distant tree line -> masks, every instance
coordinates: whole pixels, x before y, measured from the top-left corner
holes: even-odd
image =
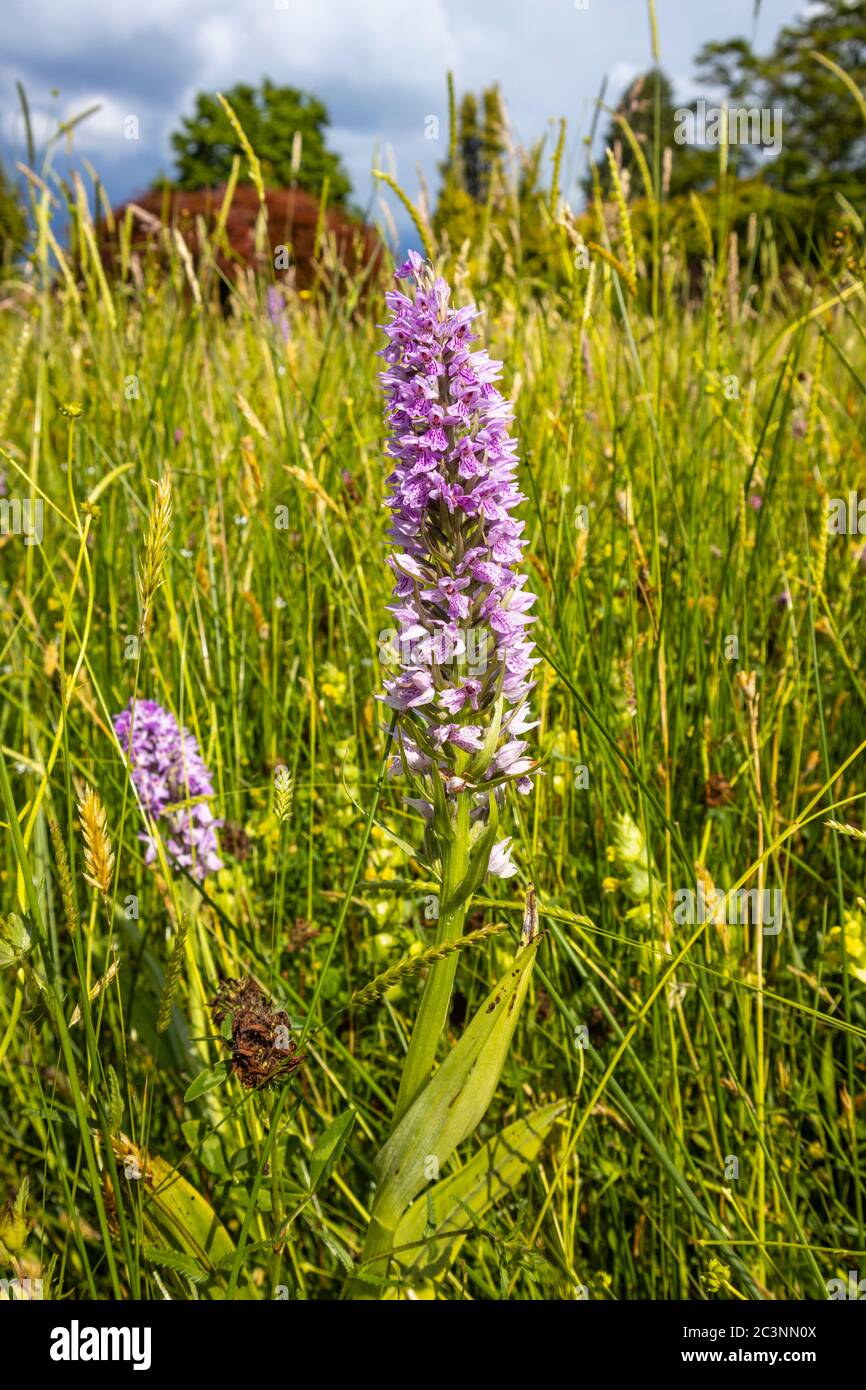
[[[726,150],[731,227],[744,229],[756,213],[777,213],[801,236],[827,239],[841,216],[863,217],[866,204],[866,7],[861,0],[816,0],[803,18],[781,30],[767,56],[758,56],[743,38],[705,45],[696,58],[697,83],[710,93],[703,107],[730,107],[732,130],[756,143],[732,143]],[[513,243],[516,226],[524,266],[532,274],[534,256],[539,272],[552,243],[553,207],[548,189],[556,191],[562,154],[561,140],[546,152],[545,140],[526,150],[511,148],[502,98],[497,87],[457,99],[450,88],[451,136],[433,219],[434,229],[455,248],[484,236],[494,257],[497,243]],[[620,187],[638,201],[645,190],[642,165],[672,208],[695,193],[706,194],[711,205],[720,194],[720,147],[713,131],[700,131],[700,103],[677,104],[669,77],[654,67],[631,82],[608,115],[600,145],[612,152]],[[596,163],[589,159],[579,188],[587,205],[616,196],[610,163],[604,152]],[[706,133],[713,142],[695,143],[692,136]],[[734,122],[734,109],[742,109],[738,130]],[[772,149],[767,149],[767,126],[772,130]]]
[[[730,145],[727,172],[736,179],[733,195],[741,221],[759,209],[780,211],[818,237],[827,234],[842,209],[862,217],[866,198],[866,6],[861,0],[814,0],[803,18],[782,29],[767,56],[758,55],[744,37],[706,44],[696,57],[698,82],[735,108],[781,114],[778,146],[769,154],[749,142]],[[449,146],[433,216],[434,229],[453,247],[483,244],[490,256],[505,259],[517,235],[523,264],[542,269],[555,216],[565,132],[563,121],[552,149],[543,138],[527,150],[514,146],[499,86],[457,97],[449,76]],[[654,68],[634,79],[609,113],[602,148],[611,150],[620,186],[639,198],[646,169],[668,203],[718,189],[719,147],[682,140],[682,113],[666,73]],[[315,95],[265,79],[258,88],[241,82],[224,95],[257,156],[266,187],[297,187],[346,209],[352,186],[339,157],[327,144],[329,110]],[[243,145],[226,109],[213,93],[199,93],[192,114],[184,117],[170,139],[175,158],[174,174],[160,176],[155,185],[189,191],[225,184]],[[26,228],[16,184],[0,170],[0,259],[7,263],[24,242]],[[588,205],[614,196],[614,175],[606,156],[588,166],[579,186]]]

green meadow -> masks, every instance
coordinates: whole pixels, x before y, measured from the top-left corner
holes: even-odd
[[[322,232],[312,292],[284,288],[280,321],[268,313],[264,276],[221,277],[212,241],[194,258],[171,233],[148,255],[129,247],[109,277],[83,187],[69,202],[31,181],[33,240],[28,272],[5,281],[0,319],[0,466],[5,482],[0,623],[0,881],[3,917],[0,972],[0,1275],[40,1281],[48,1298],[340,1299],[358,1267],[406,1049],[436,939],[437,879],[418,854],[424,824],[389,776],[389,711],[380,700],[391,620],[381,365],[384,289],[394,263],[346,278]],[[540,1110],[551,1117],[526,1160],[496,1170],[444,1229],[436,1202],[418,1210],[413,1248],[437,1251],[420,1278],[397,1252],[376,1290],[383,1299],[817,1299],[866,1258],[866,919],[863,816],[866,692],[863,675],[866,502],[863,265],[854,246],[816,245],[768,211],[732,236],[733,199],[693,197],[687,223],[667,220],[658,167],[643,189],[569,216],[554,182],[532,239],[518,218],[455,245],[412,207],[419,231],[460,304],[478,302],[483,343],[503,363],[502,392],[514,401],[528,579],[537,596],[533,753],[542,764],[529,797],[509,795],[501,815],[519,873],[478,887],[465,926],[479,935],[461,949],[438,1061],[454,1048],[519,947],[528,887],[535,886],[540,934],[531,981],[489,1107],[434,1180]],[[134,699],[156,701],[194,736],[212,778],[222,868],[201,880],[146,852],[146,824],[111,719]],[[227,1039],[210,1007],[221,982],[251,979],[287,1020],[298,1064],[273,1087],[246,1086],[226,1065]]]

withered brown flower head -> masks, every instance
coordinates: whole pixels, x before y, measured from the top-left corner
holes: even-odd
[[[226,1018],[231,1018],[231,1039],[224,1039],[231,1056],[231,1069],[245,1087],[256,1089],[278,1084],[286,1080],[303,1061],[303,1056],[297,1054],[288,1016],[284,1010],[275,1010],[254,980],[248,979],[228,979],[221,981],[211,1005],[211,1013],[215,1024],[220,1027]]]
[[[727,779],[722,774],[714,773],[706,781],[703,792],[703,802],[708,807],[716,807],[725,805],[733,799],[733,791]]]

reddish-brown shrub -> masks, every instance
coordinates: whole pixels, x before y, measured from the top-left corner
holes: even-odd
[[[300,189],[266,189],[268,250],[257,260],[255,245],[255,229],[259,208],[258,194],[250,184],[236,186],[225,228],[227,245],[217,249],[217,263],[230,279],[243,267],[256,267],[282,278],[282,273],[274,268],[278,247],[287,246],[295,288],[308,290],[315,284],[314,250],[321,205],[316,198]],[[154,190],[119,206],[113,213],[117,226],[112,236],[104,225],[99,239],[103,258],[110,267],[117,261],[119,229],[129,206],[133,209],[132,247],[136,251],[158,246],[162,227],[178,228],[194,258],[200,251],[199,218],[212,237],[225,196],[225,187],[196,191]],[[351,276],[379,259],[382,247],[373,228],[350,218],[346,213],[333,207],[325,212],[325,233],[336,249],[338,261]]]

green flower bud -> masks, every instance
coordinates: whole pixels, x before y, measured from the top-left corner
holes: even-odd
[[[28,1229],[26,1214],[26,1207],[29,1184],[26,1177],[22,1182],[15,1200],[9,1201],[0,1209],[0,1244],[9,1255],[16,1255],[23,1247],[26,1241]]]

